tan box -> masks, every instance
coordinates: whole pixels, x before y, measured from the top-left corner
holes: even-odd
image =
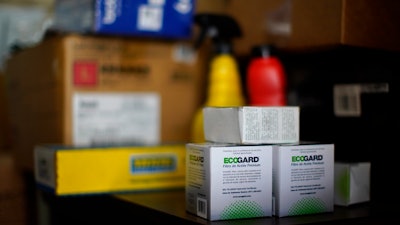
[[[327,48],[338,45],[346,45],[387,50],[400,50],[400,10],[400,1],[386,0],[275,0],[264,1],[260,0],[254,0],[244,1],[234,0],[225,2],[225,7],[220,8],[235,18],[243,30],[243,37],[234,40],[235,52],[240,55],[245,55],[249,54],[252,46],[258,44],[273,43],[280,47],[292,50],[312,48]]]
[[[205,90],[206,61],[200,52],[194,52],[188,43],[182,41],[150,40],[105,36],[83,36],[67,34],[47,37],[43,42],[33,48],[26,49],[13,56],[7,63],[5,74],[9,101],[10,115],[13,131],[13,145],[17,165],[25,169],[33,170],[33,149],[36,144],[53,143],[79,145],[132,144],[128,142],[144,142],[148,144],[189,141],[192,118],[196,109],[201,106]]]
[[[400,50],[400,45],[399,41],[400,35],[400,1],[384,0],[377,1],[375,0],[292,0],[290,10],[290,33],[286,42],[283,46],[293,48],[318,47],[332,45],[345,45],[390,50]]]
[[[29,204],[31,199],[28,195],[28,191],[26,185],[26,181],[24,175],[18,171],[15,167],[15,161],[10,153],[5,153],[0,150],[0,194],[1,198],[0,203],[0,224],[29,224],[32,219],[28,210],[31,205]]]
[[[10,134],[9,118],[8,113],[8,109],[6,99],[6,94],[4,80],[4,75],[2,71],[0,71],[0,153],[5,150],[9,148],[10,140],[9,136]]]

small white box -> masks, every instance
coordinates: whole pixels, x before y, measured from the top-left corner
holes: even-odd
[[[206,141],[223,143],[246,144],[265,144],[288,143],[298,142],[300,137],[299,132],[300,123],[299,120],[299,107],[291,106],[269,107],[246,106],[242,107],[207,107],[203,108],[204,122],[204,132]]]
[[[334,144],[310,143],[301,142],[297,144],[275,145],[273,152],[274,161],[273,168],[273,196],[274,202],[273,215],[279,217],[291,216],[309,214],[328,212],[333,212],[334,208]]]
[[[370,175],[371,163],[369,162],[350,163],[342,162],[335,162],[335,197],[334,201],[335,205],[343,206],[347,206],[358,203],[367,202],[370,200]]]
[[[185,186],[186,210],[190,213],[211,221],[272,216],[272,145],[242,146],[225,144],[207,143],[195,144],[189,142],[186,146],[186,182]]]

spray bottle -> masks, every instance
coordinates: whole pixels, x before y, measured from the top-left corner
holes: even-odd
[[[236,60],[233,55],[232,39],[239,37],[242,35],[241,29],[235,20],[231,17],[226,15],[218,14],[201,13],[194,16],[194,21],[200,28],[200,35],[195,44],[195,48],[199,48],[207,36],[211,38],[213,50],[213,55],[211,59],[209,71],[207,97],[203,106],[196,112],[192,126],[191,141],[195,143],[204,142],[203,115],[203,108],[206,106],[241,106],[245,104],[245,99],[242,90],[241,78]]]
[[[247,68],[246,83],[249,105],[256,106],[284,106],[287,104],[286,87],[286,75],[282,64],[278,57],[272,54],[273,46],[271,45],[261,45],[253,47],[251,52],[252,58]]]

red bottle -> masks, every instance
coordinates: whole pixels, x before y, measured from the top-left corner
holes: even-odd
[[[246,81],[248,96],[248,104],[254,106],[284,106],[287,104],[286,87],[287,80],[284,68],[280,60],[275,56],[271,55],[271,45],[261,45],[253,47],[251,52],[252,58],[247,69]]]

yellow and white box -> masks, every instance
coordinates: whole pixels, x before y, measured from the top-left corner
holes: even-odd
[[[152,190],[184,188],[185,184],[185,144],[180,145],[143,146],[83,148],[51,145],[44,145],[36,146],[34,150],[34,173],[37,184],[41,187],[52,192],[57,195],[95,194],[137,191],[147,191]]]
[[[186,211],[211,221],[272,216],[272,145],[262,145],[246,146],[211,143],[188,143],[186,146],[186,185],[185,189],[186,205]]]
[[[299,115],[300,111],[299,107],[293,106],[264,107],[254,106],[244,106],[242,107],[207,107],[203,108],[204,122],[204,131],[205,139],[210,142],[241,144],[266,144],[293,143],[298,142],[300,138],[300,122]]]
[[[347,206],[351,205],[370,201],[370,182],[371,162],[335,162],[335,205],[343,206]]]
[[[328,212],[333,212],[334,208],[334,144],[312,143],[303,143],[296,144],[274,145],[273,155],[274,159],[273,170],[273,196],[274,202],[273,215],[279,217],[321,213]]]

